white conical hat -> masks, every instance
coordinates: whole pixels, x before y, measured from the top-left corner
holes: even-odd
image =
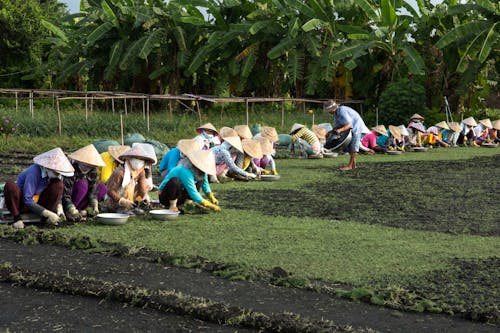
[[[383,125],[377,125],[379,126],[372,127],[372,130],[381,135],[383,135],[387,136],[387,130],[385,126]]]
[[[266,126],[262,126],[261,129],[261,136],[267,138],[271,143],[276,142],[279,140],[278,134],[275,128],[273,127]]]
[[[33,162],[48,169],[53,170],[65,176],[71,177],[74,173],[74,169],[69,160],[64,153],[61,148],[57,147],[49,151],[36,156],[33,158]]]
[[[195,150],[199,150],[200,148],[198,141],[195,139],[182,139],[177,142],[177,147],[181,152],[182,154],[186,155],[188,151]]]
[[[68,158],[80,162],[97,167],[101,167],[105,166],[105,163],[101,157],[99,153],[93,144],[88,145],[79,149],[72,153],[68,155]]]
[[[211,150],[192,150],[187,152],[187,157],[196,168],[209,175],[215,175],[216,173],[215,156]]]
[[[399,127],[393,125],[389,125],[389,130],[393,137],[399,140],[401,139],[401,131]]]
[[[469,117],[462,120],[462,123],[466,124],[464,125],[473,126],[477,126],[477,123],[473,117]]]
[[[153,165],[157,164],[157,158],[154,146],[148,143],[133,143],[131,147],[140,146],[143,148],[147,155],[149,159],[153,161]]]
[[[290,134],[292,134],[302,128],[306,126],[305,125],[297,123],[295,123],[292,127],[290,131]]]
[[[216,128],[212,123],[208,122],[198,127],[197,130],[210,130],[218,134],[218,132]]]
[[[154,159],[150,156],[150,152],[147,152],[144,146],[138,145],[136,145],[131,148],[120,155],[119,157],[122,161],[125,158],[135,158],[140,159],[154,163]]]
[[[424,120],[424,117],[417,113],[413,114],[410,118],[411,119],[409,120],[414,119]]]
[[[124,161],[119,158],[121,154],[130,149],[131,147],[127,145],[112,145],[108,146],[108,151],[109,153],[113,158],[121,163],[124,163],[122,162]]]
[[[262,148],[261,150],[261,145],[258,140],[250,139],[243,139],[242,142],[243,149],[246,154],[253,158],[257,158],[259,159],[263,157]]]
[[[500,130],[500,119],[493,121],[492,124],[493,128],[497,130]]]
[[[489,129],[493,128],[493,126],[491,121],[488,117],[487,119],[483,119],[479,121],[479,122],[487,128]]]
[[[275,153],[274,152],[273,146],[271,142],[268,138],[264,137],[260,136],[262,137],[255,137],[254,140],[257,140],[260,144],[263,155],[267,155]]]
[[[455,122],[451,122],[447,124],[450,129],[451,130],[458,133],[462,130],[459,123]]]
[[[229,127],[223,127],[222,129],[221,127],[220,135],[224,141],[227,141],[230,145],[238,150],[238,151],[243,152],[243,148],[241,142],[241,140],[237,132],[233,129]]]
[[[234,127],[234,129],[242,139],[251,139],[253,135],[248,125],[238,125]]]
[[[450,129],[448,125],[445,121],[442,121],[438,123],[434,126],[449,130]]]

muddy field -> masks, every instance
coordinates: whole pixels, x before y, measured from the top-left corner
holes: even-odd
[[[447,294],[464,300],[464,313],[480,313],[489,317],[464,318],[445,314],[411,313],[346,300],[319,292],[274,286],[262,281],[229,281],[199,269],[184,269],[150,261],[143,257],[90,253],[63,247],[44,245],[23,245],[20,237],[17,243],[8,237],[0,240],[0,294],[4,301],[0,307],[0,331],[22,332],[26,331],[75,331],[98,332],[120,331],[181,332],[251,332],[262,331],[301,332],[364,332],[374,330],[385,332],[498,332],[498,327],[484,322],[498,316],[499,274],[500,261],[499,257],[476,261],[456,260],[452,271],[435,271],[424,279],[416,279],[413,285],[403,286],[411,290],[418,290],[431,299],[446,287]],[[276,191],[271,206],[267,200],[269,192],[253,191],[248,197],[253,203],[225,200],[234,208],[258,207],[260,211],[272,215],[315,217],[325,219],[348,219],[409,229],[438,231],[448,233],[499,236],[500,228],[498,213],[498,196],[500,155],[489,158],[478,158],[467,162],[459,161],[380,163],[342,174],[344,182],[338,182],[331,176],[321,183],[309,184],[307,192]],[[21,156],[1,165],[3,170],[16,170],[16,164],[23,168],[26,158]],[[338,169],[313,167],[319,172],[338,174]],[[224,191],[221,200],[236,195],[230,191]],[[402,202],[396,199],[403,194],[412,199]],[[3,182],[10,172],[0,172]],[[491,189],[491,196],[484,196],[485,189]],[[475,217],[481,215],[481,223],[477,223]],[[457,184],[455,178],[463,179],[463,183]],[[412,175],[411,181],[401,175]],[[362,199],[355,193],[364,193]],[[304,201],[315,204],[302,205]]]

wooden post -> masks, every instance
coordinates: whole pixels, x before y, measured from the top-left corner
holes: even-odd
[[[245,99],[246,107],[246,125],[250,124],[249,123],[249,110],[248,99]]]
[[[32,116],[33,119],[34,117],[34,111],[33,94],[33,90],[30,91],[29,100],[29,106],[30,112]]]
[[[18,97],[18,92],[15,92],[16,100],[15,104],[16,114],[18,111],[18,102],[19,104]]]
[[[127,100],[125,97],[124,102],[124,107],[125,115],[128,116],[127,105]]]
[[[148,96],[146,106],[146,112],[147,128],[148,133],[150,130],[150,120],[149,116],[150,104],[150,100]]]
[[[85,116],[87,120],[88,106],[88,94],[85,94]]]
[[[146,117],[145,112],[145,100],[146,99],[142,98],[142,105],[143,115],[143,119],[147,118]],[[148,130],[149,132],[149,129]]]
[[[111,100],[112,104],[112,113],[114,114],[115,113],[115,109],[114,98],[113,96]]]
[[[202,124],[202,119],[200,106],[198,100],[196,100],[196,105],[198,113],[199,123],[200,127]]]
[[[281,106],[281,127],[284,128],[284,124],[285,108],[285,101],[282,101]]]
[[[121,144],[124,145],[124,137],[123,120],[123,115],[124,114],[120,113],[120,121],[121,137]]]
[[[58,118],[58,132],[61,137],[62,134],[62,124],[60,108],[59,98],[57,96],[56,101],[56,106]]]

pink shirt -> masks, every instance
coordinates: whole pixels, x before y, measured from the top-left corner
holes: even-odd
[[[365,147],[369,148],[373,148],[377,146],[377,136],[374,131],[372,131],[364,136],[361,141],[361,144]]]

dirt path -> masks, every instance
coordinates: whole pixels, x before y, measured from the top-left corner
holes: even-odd
[[[268,314],[290,312],[305,318],[330,320],[340,326],[351,325],[355,328],[369,328],[384,332],[498,332],[498,327],[480,323],[476,323],[445,315],[406,313],[330,297],[326,295],[302,290],[277,287],[258,282],[236,282],[216,277],[207,273],[155,264],[139,258],[112,257],[101,254],[89,254],[79,251],[47,245],[35,245],[25,246],[3,238],[0,242],[1,264],[9,262],[16,266],[30,271],[51,273],[62,276],[70,276],[83,280],[92,278],[113,283],[122,283],[143,288],[154,289],[174,290],[183,294],[207,299]],[[118,303],[100,303],[96,299],[36,291],[24,288],[12,288],[6,283],[0,283],[0,293],[5,300],[0,308],[0,329],[9,328],[14,331],[29,331],[33,328],[48,327],[70,330],[102,331],[109,330],[119,331],[124,327],[139,331],[179,331],[212,332],[247,331],[240,328],[224,327],[175,316],[152,310],[129,307],[124,308]],[[35,318],[41,318],[33,321],[24,320],[19,311],[35,311]],[[135,329],[127,318],[132,318],[139,326]],[[116,325],[108,324],[109,318],[116,318]],[[47,315],[54,316],[54,320],[49,323]],[[90,322],[80,319],[76,318],[88,318]],[[166,323],[168,326],[155,326]]]

